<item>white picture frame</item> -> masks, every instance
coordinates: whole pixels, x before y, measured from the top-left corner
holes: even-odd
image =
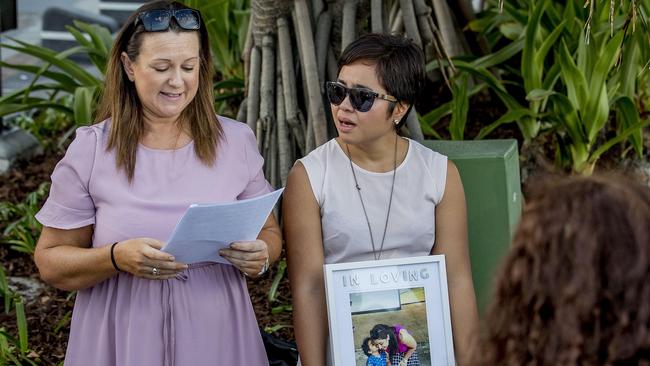
[[[454,366],[455,362],[445,262],[444,255],[429,256],[331,264],[324,265],[324,272],[331,347],[331,360],[335,366],[366,365],[368,355],[363,353],[360,345],[369,335],[370,329],[378,324],[383,324],[393,327],[398,324],[406,329],[417,342],[419,364],[423,366]]]

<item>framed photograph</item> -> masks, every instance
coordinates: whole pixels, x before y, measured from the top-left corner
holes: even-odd
[[[331,359],[335,366],[351,366],[384,365],[399,366],[400,360],[408,357],[408,366],[442,366],[455,365],[445,262],[444,255],[333,264],[324,265],[331,348]]]

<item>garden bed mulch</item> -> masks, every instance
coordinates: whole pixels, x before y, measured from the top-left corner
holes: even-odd
[[[37,354],[43,365],[58,365],[63,359],[65,352],[69,330],[69,322],[75,298],[68,292],[45,286],[44,291],[33,301],[26,305],[26,311],[29,335],[28,342],[33,357]],[[279,327],[283,325],[291,325],[291,313],[287,311],[272,314],[273,307],[291,303],[288,281],[285,275],[279,286],[277,301],[271,304],[268,299],[268,292],[278,268],[274,267],[262,278],[248,281],[249,292],[260,327],[264,329],[275,327],[279,329],[271,334],[286,340],[293,340],[293,332],[291,327]],[[27,194],[37,189],[40,184],[47,181],[55,165],[63,157],[61,153],[46,153],[30,160],[18,162],[10,172],[0,177],[0,202],[8,201],[14,203],[23,201]],[[7,245],[0,244],[0,262],[8,277],[26,277],[38,279],[38,272],[31,257],[11,250]],[[17,328],[15,310],[7,314],[0,312],[0,326],[7,329],[8,333],[17,338]]]

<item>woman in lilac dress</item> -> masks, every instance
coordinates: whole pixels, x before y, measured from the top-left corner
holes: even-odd
[[[199,13],[176,2],[156,1],[144,5],[130,17],[116,37],[107,69],[105,90],[97,124],[77,129],[76,137],[53,172],[50,195],[37,217],[44,227],[35,252],[35,260],[43,279],[57,288],[77,291],[65,364],[102,366],[191,365],[264,365],[268,363],[248,294],[244,275],[254,277],[263,273],[281,253],[281,236],[275,219],[270,215],[256,241],[234,243],[220,254],[233,265],[210,263],[183,264],[161,249],[189,204],[227,202],[263,195],[272,189],[262,174],[263,159],[258,153],[254,135],[247,125],[214,115],[212,90],[213,67],[206,30]]]

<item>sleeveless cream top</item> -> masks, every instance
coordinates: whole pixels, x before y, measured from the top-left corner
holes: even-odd
[[[333,139],[298,160],[305,166],[314,196],[320,207],[325,263],[333,263],[374,260],[373,251],[368,226],[356,188],[348,157],[339,144]],[[445,187],[448,158],[408,138],[409,146],[405,159],[396,169],[393,197],[381,259],[429,255],[435,239],[435,207],[442,199]],[[386,218],[393,175],[393,171],[378,173],[365,170],[353,163],[354,168],[368,216],[377,254],[379,254]]]

